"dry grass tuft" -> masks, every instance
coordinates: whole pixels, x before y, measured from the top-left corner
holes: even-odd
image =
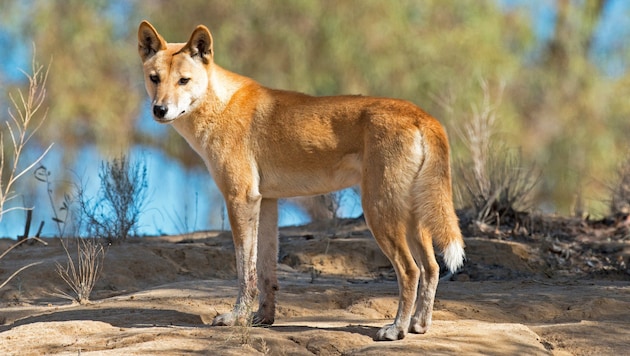
[[[67,261],[65,267],[58,263],[56,265],[58,274],[71,289],[74,295],[59,291],[58,296],[78,302],[80,304],[88,304],[90,295],[99,277],[102,270],[105,256],[105,251],[102,245],[95,239],[89,238],[87,239],[76,239],[77,252],[76,257],[76,262],[72,257],[65,243],[60,239],[67,256]]]
[[[487,83],[482,81],[483,99],[481,106],[473,106],[471,120],[457,131],[468,153],[468,157],[456,161],[454,165],[455,175],[459,183],[456,187],[462,199],[473,211],[475,221],[485,223],[498,223],[504,216],[531,209],[531,194],[539,180],[539,175],[534,166],[526,167],[520,150],[511,149],[503,142],[496,139],[497,131],[497,119],[496,110],[500,103],[501,94],[493,104]]]

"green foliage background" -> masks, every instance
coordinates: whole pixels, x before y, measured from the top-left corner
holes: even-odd
[[[216,63],[228,69],[255,78],[263,85],[321,95],[348,93],[395,97],[411,100],[442,121],[448,128],[455,156],[465,155],[455,131],[472,115],[473,107],[481,104],[484,95],[480,81],[487,81],[498,110],[501,137],[510,145],[522,149],[525,158],[541,167],[542,181],[537,192],[537,203],[554,207],[563,215],[585,208],[595,214],[604,214],[609,185],[617,166],[627,155],[630,126],[630,72],[607,76],[593,48],[595,31],[603,23],[606,1],[543,1],[555,9],[556,19],[550,39],[536,38],[532,13],[527,6],[501,6],[503,2],[470,0],[450,1],[427,0],[423,1],[243,0],[132,1],[36,0],[24,1],[0,0],[0,29],[11,36],[4,49],[14,51],[34,43],[41,62],[53,57],[48,86],[49,118],[41,132],[48,141],[63,143],[66,163],[70,164],[85,144],[96,144],[103,152],[117,152],[136,143],[159,147],[189,167],[202,163],[176,134],[157,135],[138,129],[138,120],[151,120],[141,112],[147,105],[136,48],[136,29],[142,18],[151,21],[169,42],[185,42],[196,24],[206,24],[213,32]],[[1,100],[5,100],[7,91],[20,84],[0,75]],[[630,57],[629,46],[618,48],[614,57],[625,64]]]

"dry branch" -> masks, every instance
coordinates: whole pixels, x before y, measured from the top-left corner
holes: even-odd
[[[6,208],[6,204],[18,196],[14,191],[14,185],[19,179],[41,161],[51,148],[51,143],[42,154],[24,168],[19,170],[20,160],[28,143],[46,119],[47,115],[46,109],[41,116],[38,114],[42,108],[46,94],[45,88],[50,66],[46,67],[38,64],[33,59],[32,66],[32,75],[23,72],[28,79],[29,84],[27,94],[19,89],[17,97],[10,95],[10,100],[15,110],[8,110],[11,120],[5,121],[6,129],[11,142],[12,151],[9,155],[5,150],[5,132],[0,130],[0,221],[8,211],[28,209],[21,206]]]

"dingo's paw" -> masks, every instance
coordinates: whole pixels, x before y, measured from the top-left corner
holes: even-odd
[[[393,341],[403,339],[405,336],[406,332],[402,329],[394,324],[390,324],[385,326],[378,331],[374,339],[376,341]]]
[[[253,313],[249,315],[249,318],[244,316],[239,315],[234,312],[228,312],[230,313],[221,314],[215,317],[212,322],[212,326],[233,326],[237,325],[246,326],[270,326],[273,324],[274,320],[273,316],[269,317],[264,316],[260,313]]]
[[[253,326],[270,326],[274,323],[274,319],[273,315],[271,316],[266,316],[262,313],[261,312],[257,312],[252,315],[252,322]]]
[[[428,331],[429,327],[429,325],[423,326],[421,326],[419,322],[417,323],[412,323],[409,328],[409,332],[411,333],[420,334],[424,334]]]
[[[230,312],[228,313],[220,314],[213,319],[212,326],[233,326],[238,324],[238,319],[240,318],[237,318],[235,313],[234,312]]]

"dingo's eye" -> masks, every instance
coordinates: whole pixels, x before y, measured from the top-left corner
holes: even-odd
[[[149,76],[150,81],[154,83],[154,84],[158,84],[160,81],[159,76],[154,74]]]
[[[181,85],[186,85],[190,80],[190,78],[180,78],[179,82],[177,82]]]

